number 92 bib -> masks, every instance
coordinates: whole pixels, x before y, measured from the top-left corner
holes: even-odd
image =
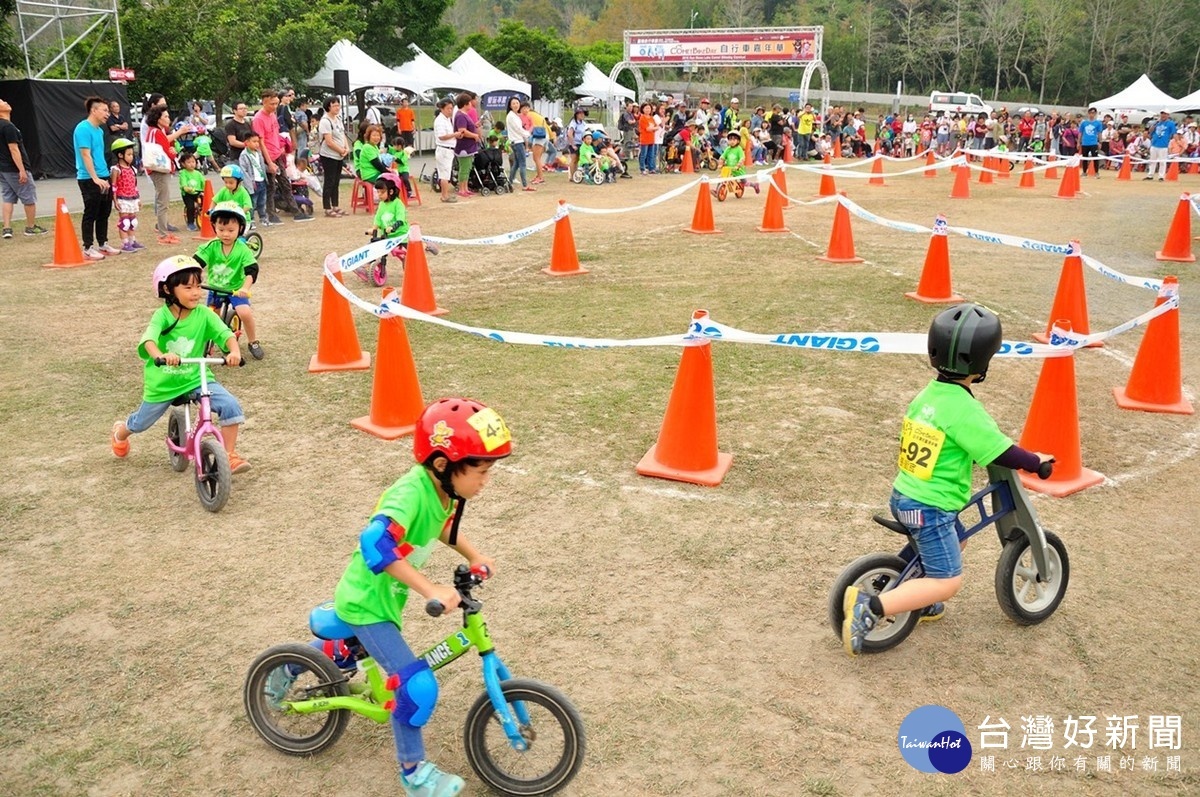
[[[945,432],[908,418],[903,421],[898,460],[899,469],[918,479],[930,480],[939,455],[945,441]]]

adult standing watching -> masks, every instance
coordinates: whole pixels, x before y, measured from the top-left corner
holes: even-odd
[[[1150,155],[1151,163],[1145,180],[1151,180],[1157,170],[1159,181],[1165,180],[1170,141],[1176,132],[1176,124],[1170,117],[1169,111],[1165,109],[1160,112],[1160,118],[1154,124],[1150,134]]]
[[[277,112],[280,102],[278,92],[268,89],[261,93],[262,108],[254,115],[250,126],[260,135],[267,174],[267,205],[268,221],[273,224],[283,223],[276,211],[277,195],[282,191],[284,211],[298,214],[298,208],[295,204],[285,172],[284,154],[280,138],[280,130]]]
[[[248,107],[245,102],[235,101],[233,107],[233,116],[225,125],[226,140],[229,148],[229,162],[236,162],[245,148],[244,141],[245,137],[252,129],[251,124],[247,121]]]
[[[110,113],[105,126],[105,143],[106,159],[110,166],[115,162],[115,158],[109,150],[112,142],[121,137],[128,137],[130,127],[128,118],[122,115],[120,103],[114,100],[109,103]]]
[[[36,190],[33,178],[27,171],[28,157],[21,132],[11,121],[12,106],[5,100],[0,99],[0,188],[3,194],[3,239],[13,238],[12,219],[16,201],[20,200],[24,207],[26,218],[25,235],[30,236],[45,234],[47,230],[36,224]]]
[[[807,161],[814,129],[815,117],[811,103],[806,103],[802,112],[799,116],[797,124],[798,146],[798,159],[802,163]]]
[[[583,137],[588,131],[585,117],[587,112],[581,108],[575,108],[573,120],[568,124],[566,133],[568,152],[570,156],[569,169],[569,175],[573,175],[578,164],[579,154],[579,149],[583,142]]]
[[[146,98],[143,104],[142,111],[142,117],[139,130],[139,139],[144,141],[150,128],[148,124],[147,118],[151,110],[156,107],[166,108],[168,103],[164,95],[159,93],[151,93]]]
[[[299,99],[297,108],[293,114],[293,120],[292,135],[296,157],[307,156],[309,145],[309,135],[311,127],[311,120],[308,108],[308,99],[304,97]]]
[[[447,97],[438,102],[438,113],[434,121],[435,153],[435,166],[437,175],[440,181],[441,201],[448,203],[457,202],[457,197],[451,194],[451,177],[455,159],[455,145],[459,136],[454,126],[453,117],[455,109],[455,102]]]
[[[73,141],[77,178],[83,202],[82,228],[81,232],[85,257],[94,260],[102,260],[107,255],[119,255],[121,250],[107,244],[107,224],[112,205],[110,197],[109,168],[103,153],[104,143],[103,127],[110,113],[107,101],[97,96],[90,96],[85,99],[86,117],[74,128]]]
[[[414,146],[416,121],[414,112],[410,106],[410,101],[407,95],[401,96],[400,105],[396,111],[396,118],[398,134],[402,140],[402,146]]]
[[[293,132],[294,122],[291,104],[295,99],[296,95],[294,89],[287,89],[279,92],[280,103],[276,112],[277,119],[281,136],[290,139],[293,151],[297,153],[295,136]]]
[[[456,98],[457,111],[454,116],[454,127],[458,136],[455,150],[458,166],[458,196],[467,197],[476,195],[468,187],[469,176],[475,155],[478,151],[480,138],[477,125],[470,113],[474,96],[469,92],[462,92]]]
[[[531,125],[529,144],[534,164],[535,174],[530,184],[535,185],[545,182],[543,177],[545,149],[549,139],[549,127],[545,118],[531,107],[528,102],[523,102],[521,106],[521,114],[523,118],[527,117],[530,121]]]
[[[1093,107],[1087,110],[1087,119],[1083,120],[1079,126],[1081,153],[1083,160],[1082,174],[1086,176],[1089,165],[1095,170],[1095,177],[1099,179],[1100,162],[1091,159],[1099,157],[1099,141],[1100,135],[1103,130],[1103,124],[1097,117],[1097,109]]]
[[[320,140],[318,150],[323,176],[322,202],[326,217],[338,217],[346,215],[339,207],[340,183],[343,159],[349,154],[349,148],[340,114],[340,100],[335,96],[329,96],[324,101],[322,107],[324,112],[318,124],[317,132]]]
[[[505,123],[506,133],[511,149],[510,158],[511,164],[508,176],[508,182],[510,186],[514,185],[514,178],[519,174],[523,188],[527,191],[536,191],[533,186],[528,185],[526,173],[526,154],[525,145],[528,135],[524,128],[524,120],[521,115],[521,111],[528,108],[528,104],[521,101],[519,97],[510,97]]]
[[[143,140],[143,151],[147,142],[153,142],[159,145],[168,156],[170,172],[148,172],[155,190],[154,208],[156,217],[156,230],[159,244],[178,244],[181,240],[173,234],[178,229],[168,223],[168,214],[171,187],[176,170],[172,145],[177,138],[194,130],[190,124],[185,124],[172,132],[170,116],[166,107],[155,106],[146,119],[147,130]]]

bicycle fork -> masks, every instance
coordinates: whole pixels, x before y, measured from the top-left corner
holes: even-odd
[[[530,719],[527,707],[523,701],[513,701],[511,705],[506,701],[500,683],[511,678],[509,671],[494,650],[481,654],[485,687],[497,716],[512,747],[519,752],[526,752],[529,748],[529,740],[522,734],[521,729],[530,726]]]

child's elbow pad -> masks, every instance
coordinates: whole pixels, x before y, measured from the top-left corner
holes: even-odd
[[[360,549],[367,567],[375,574],[380,574],[395,561],[405,558],[412,550],[412,546],[402,540],[405,534],[404,529],[383,513],[374,517],[360,535]]]

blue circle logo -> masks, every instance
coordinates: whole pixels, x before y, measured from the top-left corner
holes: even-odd
[[[910,712],[901,723],[897,740],[900,752],[908,764],[918,771],[929,773],[955,774],[966,768],[972,758],[972,748],[963,723],[953,711],[940,705],[924,705]]]

